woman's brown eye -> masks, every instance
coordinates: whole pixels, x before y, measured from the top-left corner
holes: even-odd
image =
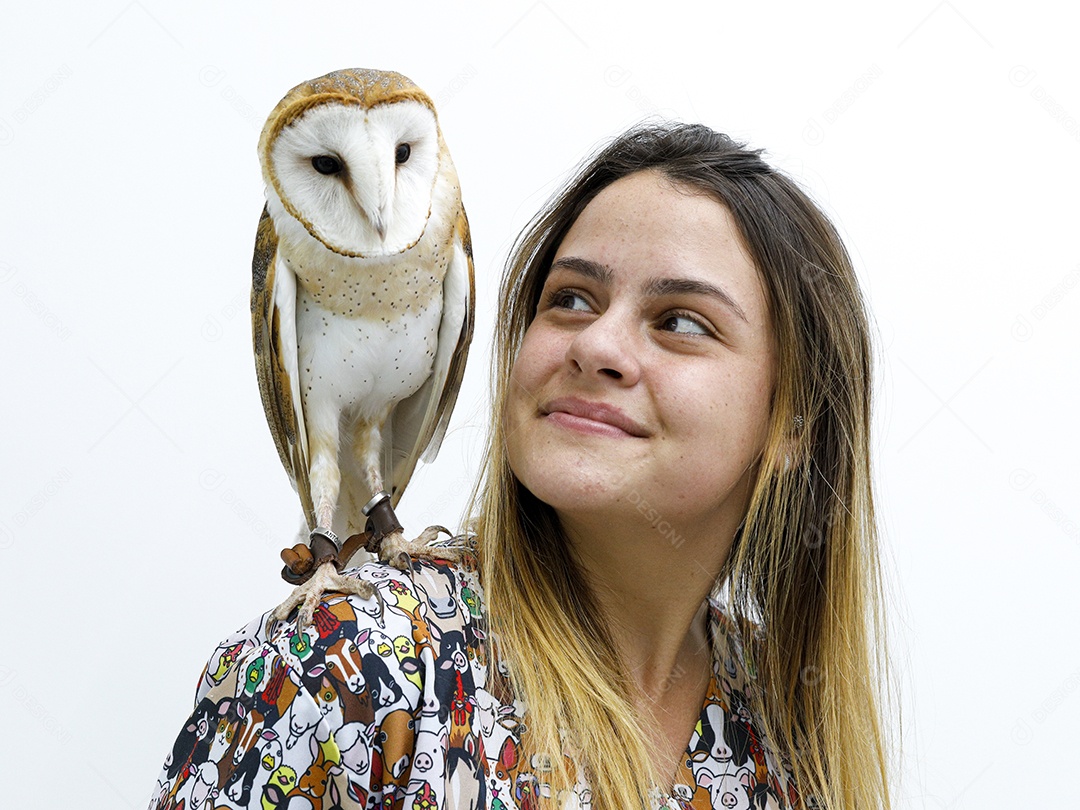
[[[580,294],[567,290],[561,290],[553,294],[550,299],[551,305],[559,308],[578,311],[587,311],[589,308],[588,302]]]
[[[661,322],[661,329],[679,334],[709,334],[708,330],[695,319],[683,314],[671,314]]]

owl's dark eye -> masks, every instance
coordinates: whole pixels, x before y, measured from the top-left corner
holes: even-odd
[[[407,143],[402,143],[397,146],[395,154],[395,160],[397,164],[404,164],[409,159],[411,152],[411,146]]]
[[[314,169],[321,174],[326,175],[331,175],[339,173],[342,169],[342,163],[335,157],[328,155],[318,155],[311,158],[311,162]]]

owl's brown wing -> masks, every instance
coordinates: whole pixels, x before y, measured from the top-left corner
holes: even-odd
[[[253,343],[256,371],[265,415],[281,460],[299,496],[309,528],[315,528],[315,519],[308,473],[307,439],[299,387],[295,309],[295,278],[289,269],[278,262],[276,230],[265,206],[258,225],[252,265],[252,284],[251,307]]]
[[[451,249],[452,255],[444,280],[443,293],[443,310],[432,373],[420,390],[397,406],[391,418],[391,440],[388,454],[384,453],[384,480],[391,485],[392,504],[397,504],[419,460],[432,461],[437,454],[446,430],[463,379],[469,346],[473,335],[475,302],[473,257],[470,233],[465,211],[461,208],[456,219]]]

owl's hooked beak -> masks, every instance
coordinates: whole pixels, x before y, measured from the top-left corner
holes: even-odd
[[[378,199],[383,195],[377,195],[370,187],[361,186],[351,188],[352,196],[361,214],[366,218],[378,235],[381,242],[385,241],[389,226],[389,219],[391,204],[390,200]]]
[[[394,189],[394,166],[392,162],[388,166],[374,159],[375,150],[371,148],[349,159],[349,171],[346,181],[346,187],[359,212],[377,233],[381,243],[385,241],[390,226]]]
[[[381,211],[374,214],[371,218],[372,224],[379,236],[381,241],[385,241],[387,228],[387,223],[383,216]]]

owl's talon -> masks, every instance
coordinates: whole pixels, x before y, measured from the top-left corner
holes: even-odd
[[[400,531],[393,532],[382,539],[378,552],[379,559],[402,571],[410,571],[413,556],[424,559],[448,559],[456,562],[460,555],[456,548],[437,545],[434,541],[443,533],[452,537],[451,532],[443,526],[429,526],[417,538],[411,541],[405,539]]]
[[[331,561],[319,566],[312,577],[295,588],[286,600],[273,611],[272,618],[278,621],[286,621],[291,613],[299,607],[297,619],[297,628],[301,630],[312,624],[313,615],[321,599],[328,593],[340,593],[346,595],[356,595],[363,599],[378,598],[379,594],[371,583],[361,579],[342,576]]]

